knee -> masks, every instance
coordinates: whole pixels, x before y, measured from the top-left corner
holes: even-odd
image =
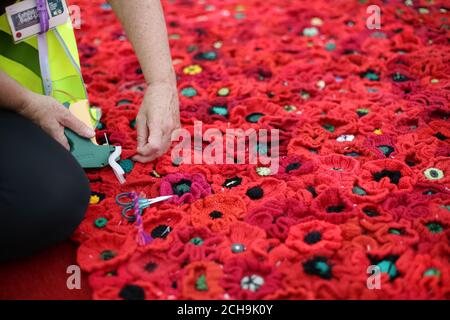
[[[57,221],[60,230],[64,237],[69,237],[76,228],[80,224],[84,217],[88,206],[91,193],[88,179],[87,178],[82,169],[77,166],[74,168],[68,168],[68,170],[60,173],[60,177],[57,177],[52,192],[55,196],[47,204],[48,210],[54,214],[53,218]]]

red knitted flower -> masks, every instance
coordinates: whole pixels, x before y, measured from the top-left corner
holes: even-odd
[[[289,234],[285,243],[290,248],[301,252],[321,254],[324,255],[330,254],[341,247],[342,243],[341,231],[339,227],[335,225],[322,221],[315,220],[298,224],[290,228]]]
[[[321,219],[325,220],[332,223],[340,223],[344,222],[351,217],[356,216],[356,204],[352,203],[344,194],[340,189],[334,188],[330,188],[323,192],[319,195],[313,200],[311,205],[311,209],[314,215]]]
[[[206,180],[203,175],[199,174],[189,174],[175,173],[173,174],[169,174],[162,178],[160,186],[160,193],[162,196],[169,195],[175,195],[169,200],[177,204],[186,203],[190,203],[196,200],[211,194],[211,188]]]
[[[281,200],[274,199],[271,201],[266,202],[250,211],[245,217],[245,221],[250,224],[257,226],[265,230],[270,238],[271,237],[283,240],[288,236],[290,227],[298,223],[313,218],[308,215],[307,208],[298,201],[291,198],[289,199],[279,199]]]
[[[223,276],[223,272],[221,266],[211,261],[197,261],[199,262],[194,262],[186,266],[183,270],[183,274],[181,280],[181,297],[184,299],[201,299],[206,300],[223,298],[224,290],[220,284],[220,282]]]
[[[232,258],[239,256],[240,257],[244,257],[248,256],[255,257],[259,259],[266,259],[270,250],[279,243],[274,239],[268,240],[264,231],[261,229],[243,222],[238,221],[231,225],[227,236],[217,249],[217,251],[220,255],[220,261],[225,262]]]
[[[214,260],[219,254],[217,248],[223,240],[223,238],[214,234],[207,228],[197,228],[186,226],[177,230],[174,234],[174,240],[172,243],[167,256],[180,263],[192,262],[202,260]]]
[[[172,232],[182,224],[183,220],[183,211],[175,209],[168,209],[164,210],[159,210],[156,214],[150,215],[144,215],[143,223],[144,231],[154,239],[150,244],[152,247],[159,248],[163,249],[168,247],[173,240]]]
[[[394,160],[373,160],[375,161],[370,161],[364,164],[358,182],[363,190],[367,186],[368,189],[384,189],[390,192],[406,191],[410,192],[415,184],[417,180],[410,168],[401,162]]]
[[[320,157],[317,159],[318,165],[317,163],[318,168],[317,173],[318,177],[326,181],[328,185],[330,184],[334,184],[340,187],[341,185],[347,186],[351,185],[355,179],[355,175],[359,174],[359,165],[358,161],[353,158],[340,155],[331,155],[329,156]]]
[[[218,194],[209,196],[203,199],[198,200],[191,205],[191,220],[194,227],[207,227],[214,232],[227,232],[231,224],[241,218],[246,212],[246,205],[238,196],[234,196],[230,194]]]
[[[128,282],[132,280],[132,275],[129,274],[123,265],[116,269],[117,270],[112,269],[108,271],[103,270],[94,272],[95,273],[90,274],[89,279],[88,277],[90,287],[95,290],[99,290],[107,286],[121,286]]]
[[[143,281],[131,281],[119,286],[106,286],[96,291],[93,295],[93,300],[145,300],[164,299],[165,297],[157,294],[157,289],[148,283]]]
[[[103,270],[110,269],[115,266],[124,261],[134,252],[136,245],[133,239],[111,234],[104,234],[90,239],[82,243],[77,252],[77,262],[83,270],[90,272],[103,269]]]
[[[225,265],[223,272],[224,275],[221,284],[231,299],[248,299],[253,300],[262,299],[269,294],[273,293],[280,285],[280,275],[275,271],[273,267],[266,263],[255,259],[245,258],[237,258],[229,260]]]

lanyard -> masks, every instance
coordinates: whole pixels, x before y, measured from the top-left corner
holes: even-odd
[[[46,34],[49,29],[49,16],[48,14],[46,0],[37,0],[37,8],[39,15],[41,31],[37,36],[38,40],[39,58],[41,73],[44,89],[45,94],[49,97],[52,93],[52,85],[50,69],[49,60],[48,50],[48,46]]]

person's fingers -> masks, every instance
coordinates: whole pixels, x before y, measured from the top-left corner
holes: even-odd
[[[66,149],[70,151],[70,147],[67,138],[64,133],[64,129],[62,126],[59,130],[55,130],[52,134],[53,138],[58,142]]]
[[[70,129],[79,135],[86,138],[91,138],[95,136],[95,131],[73,115],[70,111],[66,110],[66,111],[62,113],[60,119],[60,123],[61,125]]]
[[[152,161],[157,157],[153,156],[143,156],[138,154],[134,156],[133,155],[132,160],[135,161],[142,163],[147,163]]]
[[[137,147],[138,153],[145,146],[148,141],[148,128],[146,120],[146,118],[138,115],[136,119],[137,140]]]
[[[152,127],[154,128],[149,128],[147,129],[151,132],[150,133],[148,137],[148,141],[143,147],[139,148],[138,149],[138,154],[139,154],[143,156],[150,156],[157,153],[161,149],[162,145],[162,140],[163,134],[159,127]]]

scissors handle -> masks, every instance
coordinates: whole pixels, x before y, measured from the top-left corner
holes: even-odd
[[[120,194],[116,196],[116,202],[118,205],[126,207],[134,205],[133,204],[133,202],[131,193],[120,193]],[[123,200],[121,199],[128,199],[127,201]]]

